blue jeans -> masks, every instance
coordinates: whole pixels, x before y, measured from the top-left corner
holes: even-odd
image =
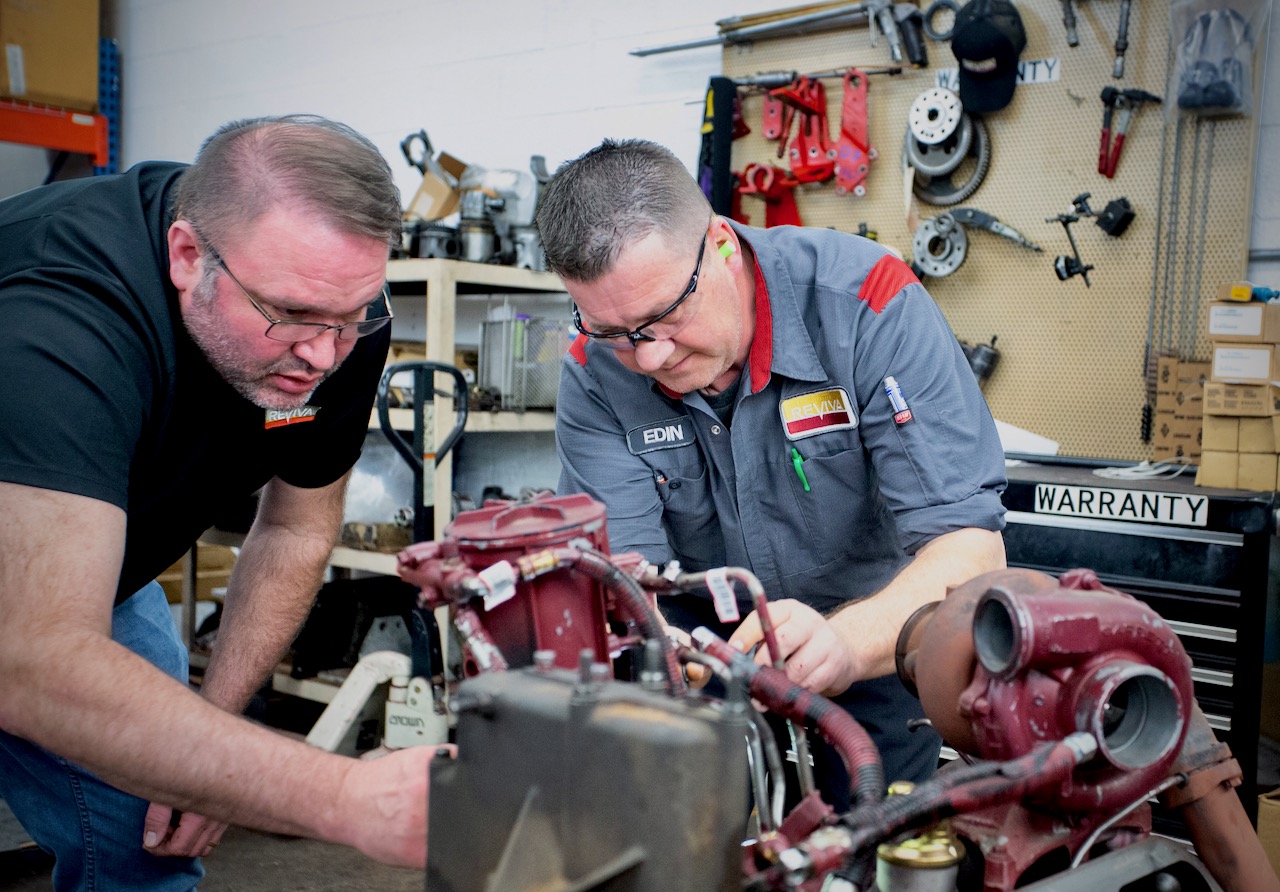
[[[52,881],[56,892],[190,892],[205,873],[199,859],[158,857],[143,849],[144,819],[149,803],[110,786],[89,771],[27,741],[0,731],[0,794],[29,835],[56,858]],[[112,610],[112,639],[145,659],[185,685],[188,680],[188,661],[161,586],[153,581]]]

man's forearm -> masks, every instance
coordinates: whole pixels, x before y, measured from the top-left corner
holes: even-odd
[[[205,699],[233,713],[239,713],[282,658],[308,615],[338,535],[342,506],[340,489],[335,500],[324,501],[310,516],[293,523],[265,519],[260,515],[244,544],[231,577],[218,636],[201,690]]]
[[[878,677],[894,672],[894,650],[899,632],[912,613],[924,604],[943,599],[948,587],[959,584],[985,572],[1006,566],[1002,536],[998,533],[969,527],[940,536],[922,547],[890,584],[873,596],[850,604],[830,616],[828,621],[855,654],[855,664],[860,667],[855,680]]]

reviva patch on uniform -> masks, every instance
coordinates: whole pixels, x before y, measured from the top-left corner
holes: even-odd
[[[857,428],[858,420],[854,406],[846,390],[842,388],[835,388],[789,398],[781,401],[779,408],[787,439],[796,440],[831,431]]]
[[[320,408],[308,405],[300,408],[288,410],[280,410],[266,409],[264,428],[271,429],[314,420]]]

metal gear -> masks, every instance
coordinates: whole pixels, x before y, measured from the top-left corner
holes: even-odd
[[[913,256],[918,267],[928,276],[939,278],[950,274],[960,267],[967,254],[967,236],[963,227],[948,213],[944,212],[937,217],[924,221],[913,236]]]
[[[974,128],[970,116],[966,114],[961,114],[958,125],[951,135],[936,144],[930,144],[920,141],[910,129],[906,135],[905,148],[909,164],[921,174],[927,177],[940,177],[949,174],[963,162],[971,146]]]
[[[940,87],[935,87],[924,91],[915,99],[909,110],[908,118],[910,130],[919,141],[931,145],[938,144],[954,133],[960,124],[963,108],[959,98],[954,92]]]
[[[990,167],[992,150],[989,132],[979,116],[970,116],[974,132],[969,150],[959,166],[946,176],[930,177],[917,172],[913,185],[914,194],[923,202],[936,206],[950,206],[966,200],[979,188]],[[958,185],[953,182],[954,177],[968,168],[971,158],[974,164],[966,179]]]

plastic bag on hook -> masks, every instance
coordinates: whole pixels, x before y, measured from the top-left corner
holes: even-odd
[[[1170,9],[1170,34],[1173,56],[1168,94],[1167,109],[1202,116],[1252,114],[1254,102],[1254,56],[1259,39],[1266,31],[1272,0],[1174,0]]]

